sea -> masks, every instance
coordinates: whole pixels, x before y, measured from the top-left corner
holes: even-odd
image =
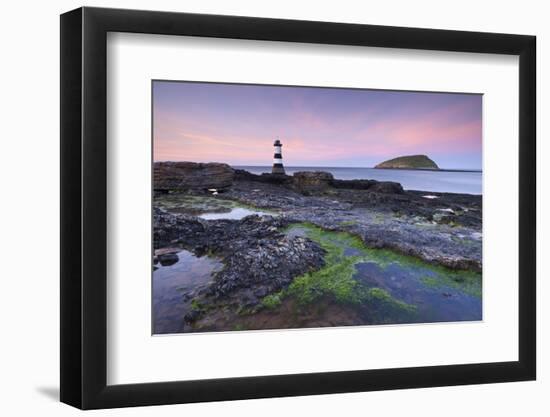
[[[380,181],[391,181],[400,183],[405,190],[413,190],[456,193],[482,195],[482,171],[452,170],[422,170],[361,168],[343,167],[285,167],[285,171],[289,175],[299,171],[323,171],[330,172],[337,179],[347,180],[354,179],[372,179]],[[271,173],[271,166],[234,166],[234,168],[243,169],[255,174]]]

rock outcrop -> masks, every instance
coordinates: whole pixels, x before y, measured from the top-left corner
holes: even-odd
[[[327,189],[331,187],[331,183],[334,179],[332,174],[327,172],[321,171],[302,171],[294,173],[293,178],[293,185],[296,190],[303,192],[311,192],[322,191]]]
[[[375,168],[398,169],[429,169],[438,170],[439,168],[435,162],[425,155],[413,155],[409,156],[404,156],[391,159],[383,162],[375,166]]]
[[[373,192],[388,194],[403,194],[404,192],[403,188],[400,183],[387,181],[380,181],[363,179],[351,180],[338,180],[334,179],[336,180],[331,181],[331,186],[335,188],[349,190],[367,190]]]
[[[236,181],[234,185],[224,196],[251,206],[270,209],[284,214],[285,221],[291,223],[303,222],[316,225],[324,230],[345,231],[361,237],[365,244],[370,247],[390,249],[402,254],[414,256],[427,262],[447,266],[454,269],[466,269],[480,271],[482,266],[480,234],[482,230],[482,196],[436,193],[438,199],[426,199],[423,192],[386,193],[360,189],[332,188],[330,194],[318,193],[305,194],[291,188],[267,184]],[[370,187],[392,187],[384,182],[379,182]]]
[[[155,207],[153,212],[154,234],[154,247],[158,248],[173,245],[178,245],[198,255],[214,253],[224,262],[224,268],[215,274],[212,281],[196,295],[202,305],[215,303],[222,299],[227,303],[233,303],[242,308],[248,308],[258,305],[263,297],[287,287],[295,277],[324,266],[324,250],[316,243],[303,237],[289,237],[280,231],[288,224],[284,219],[269,216],[263,217],[252,215],[239,220],[220,220],[204,221],[192,216],[176,215]],[[185,320],[192,321],[198,316],[193,313]]]
[[[235,175],[234,171],[229,165],[222,163],[206,163],[184,162],[154,162],[154,178],[153,187],[155,191],[180,191],[216,189],[218,190],[227,188],[231,186]]]
[[[343,180],[339,179],[335,179],[331,173],[323,171],[301,171],[297,172],[292,175],[277,175],[269,173],[264,173],[260,175],[254,174],[242,169],[236,169],[234,177],[235,184],[242,182],[256,182],[277,185],[282,185],[306,195],[317,194],[322,194],[333,189],[362,190],[368,190],[374,192],[388,194],[403,194],[404,191],[400,183],[395,182],[370,180],[366,179]]]
[[[376,182],[369,187],[368,190],[374,192],[382,193],[387,194],[403,194],[404,191],[400,183],[394,182],[384,181],[382,182]]]
[[[235,169],[235,181],[252,181],[265,183],[272,184],[288,184],[292,181],[292,177],[288,175],[284,174],[274,174],[270,173],[254,174],[242,169]]]

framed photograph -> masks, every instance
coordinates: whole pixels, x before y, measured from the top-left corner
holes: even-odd
[[[533,380],[536,374],[535,40],[533,36],[84,7],[61,15],[61,401],[85,409]]]

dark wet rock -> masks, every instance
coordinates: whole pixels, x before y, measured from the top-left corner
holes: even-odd
[[[455,224],[477,229],[481,229],[481,196],[446,193],[429,193],[439,197],[435,199],[427,199],[423,197],[427,192],[413,191],[403,191],[400,185],[396,183],[379,182],[368,180],[355,180],[349,181],[353,188],[344,188],[347,181],[333,180],[333,184],[338,184],[338,188],[331,189],[330,193],[322,192],[310,192],[306,195],[289,187],[243,180],[235,182],[225,195],[228,198],[261,208],[282,210],[286,213],[305,210],[314,213],[318,210],[323,211],[330,210],[349,211],[354,209],[364,209],[382,216],[393,215],[413,220],[417,218],[430,222],[435,221],[441,216],[449,213],[441,210],[452,209],[455,215],[453,219]],[[384,186],[386,191],[392,190],[397,192],[379,192]]]
[[[196,309],[193,309],[191,310],[185,314],[184,319],[184,321],[188,323],[192,323],[194,322],[200,317],[201,313],[200,311]]]
[[[173,253],[165,253],[167,254],[162,254],[157,256],[158,261],[159,261],[162,266],[169,266],[174,264],[178,262],[179,258],[177,254]]]
[[[459,234],[452,228],[440,229],[436,226],[419,227],[413,224],[389,222],[382,225],[372,225],[365,227],[350,227],[360,236],[367,246],[375,248],[394,250],[402,254],[418,258],[432,264],[445,266],[452,269],[463,270],[470,270],[481,272],[482,267],[481,250],[481,242],[476,242],[472,239],[465,239],[466,244],[461,242],[455,237]]]
[[[339,180],[335,179],[331,181],[331,185],[336,188],[342,189],[355,190],[368,190],[372,192],[382,193],[389,194],[402,194],[405,192],[400,184],[395,182],[383,181],[370,180],[366,179],[352,180]]]
[[[181,251],[181,249],[179,248],[171,248],[170,247],[166,248],[156,249],[154,252],[155,256],[157,257],[161,255],[171,254],[175,254]]]
[[[292,177],[284,174],[263,173],[259,175],[251,173],[245,170],[239,169],[235,169],[235,181],[251,181],[264,183],[281,185],[284,184],[290,184],[292,181]]]
[[[287,287],[295,277],[322,266],[324,251],[315,243],[305,238],[299,237],[289,238],[285,236],[275,238],[260,239],[256,245],[238,247],[225,258],[225,268],[217,274],[208,294],[216,298],[225,297],[238,297],[238,303],[246,307],[257,305],[265,295],[275,292]]]
[[[430,192],[435,198],[425,199],[426,191],[404,191],[399,184],[369,180],[337,180],[327,173],[308,173],[292,176],[255,175],[243,170],[235,170],[233,183],[216,201],[228,200],[246,205],[277,212],[277,216],[248,216],[240,220],[205,220],[190,214],[170,213],[159,206],[153,207],[154,248],[183,248],[199,256],[210,254],[220,259],[225,267],[215,273],[212,282],[191,294],[184,294],[195,307],[185,320],[190,323],[208,316],[206,312],[215,310],[221,314],[229,308],[234,315],[236,311],[256,311],[264,297],[287,287],[295,277],[322,266],[324,250],[315,243],[301,236],[288,236],[283,233],[285,227],[293,223],[304,222],[316,225],[326,230],[343,231],[356,235],[369,247],[387,249],[437,265],[442,265],[453,269],[482,271],[482,196]]]
[[[432,217],[435,222],[441,224],[453,224],[456,218],[457,217],[453,214],[442,214],[438,213],[432,216]]]
[[[388,182],[375,182],[370,188],[369,186],[369,191],[382,193],[389,194],[403,194],[404,191],[400,183],[392,182]]]
[[[293,178],[292,184],[294,188],[301,192],[315,192],[322,191],[326,190],[331,187],[331,183],[334,179],[332,174],[322,171],[307,171],[301,172],[302,171],[294,173]]]
[[[242,169],[236,169],[234,178],[235,180],[234,186],[240,182],[249,183],[259,182],[265,184],[281,185],[291,190],[297,191],[306,195],[325,194],[329,191],[335,189],[358,190],[368,190],[372,192],[391,194],[404,194],[401,184],[394,182],[388,182],[365,179],[345,180],[335,179],[331,173],[323,171],[300,171],[295,173],[291,176],[278,174],[264,173],[260,175],[254,174]]]
[[[194,239],[205,234],[205,229],[203,224],[200,220],[193,216],[187,215],[173,215],[162,209],[155,207],[153,211],[153,240],[154,248],[163,248],[177,242],[183,235],[190,240]]]
[[[429,193],[439,197],[435,199],[422,198],[427,193],[416,191],[407,191],[400,194],[373,192],[368,189],[355,189],[337,188],[329,195],[321,193],[307,196],[290,188],[268,184],[237,180],[226,196],[250,205],[278,210],[282,213],[282,218],[289,222],[309,222],[328,230],[345,231],[358,235],[369,247],[391,249],[403,254],[413,256],[433,264],[443,265],[451,268],[481,271],[482,266],[481,235],[481,196],[446,193]],[[449,217],[441,221],[444,216]]]
[[[365,190],[369,189],[373,185],[378,182],[374,180],[362,179],[346,180],[334,179],[331,181],[331,185],[336,188],[346,189]]]
[[[288,237],[279,231],[289,223],[283,219],[269,216],[261,217],[256,215],[248,216],[240,220],[197,220],[185,215],[174,215],[155,207],[154,218],[155,238],[168,240],[155,240],[155,246],[176,243],[198,255],[213,253],[222,259],[224,268],[216,273],[212,282],[199,297],[202,306],[218,302],[221,298],[242,308],[249,308],[258,304],[264,296],[287,287],[295,277],[320,267],[324,264],[324,250],[315,243],[303,237]],[[162,265],[162,257],[171,255],[158,255],[159,260]]]
[[[181,191],[196,190],[223,189],[231,186],[234,178],[234,171],[229,165],[221,163],[170,162],[154,162],[154,189],[157,191]]]

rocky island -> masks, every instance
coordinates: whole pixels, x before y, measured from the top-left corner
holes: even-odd
[[[375,168],[384,169],[418,169],[439,170],[439,168],[435,162],[425,155],[413,155],[409,156],[403,156],[391,159],[383,162],[375,166]]]
[[[336,326],[370,324],[471,320],[481,319],[482,222],[482,198],[476,195],[407,191],[398,183],[365,179],[338,180],[330,172],[297,172],[293,175],[277,174],[255,174],[220,163],[156,162],[154,166],[155,193],[153,201],[154,269],[160,284],[169,271],[183,264],[181,257],[196,262],[198,266],[185,269],[191,275],[205,269],[206,275],[193,284],[178,285],[172,296],[173,309],[157,322],[155,333]],[[167,309],[164,297],[158,308]]]

